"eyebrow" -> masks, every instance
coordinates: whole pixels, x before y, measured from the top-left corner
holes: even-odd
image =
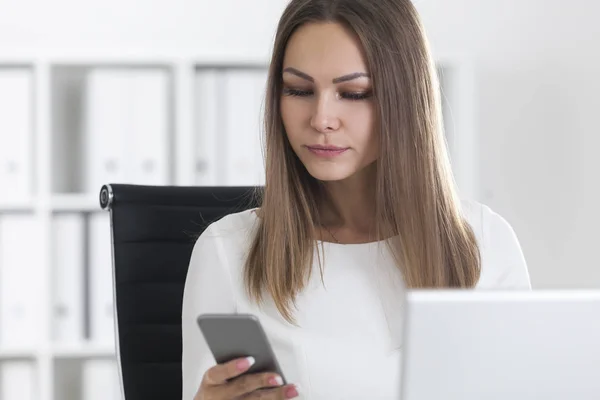
[[[362,72],[357,72],[349,74],[340,77],[334,78],[331,82],[335,84],[352,80],[362,77],[370,78],[369,74]],[[288,67],[283,70],[283,73],[290,73],[310,82],[314,82],[314,78],[307,74],[296,69],[292,67]]]

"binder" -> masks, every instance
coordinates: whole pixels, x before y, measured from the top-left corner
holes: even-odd
[[[90,330],[90,340],[97,344],[114,346],[114,320],[113,301],[112,256],[109,214],[103,212],[91,214],[89,221],[89,269],[88,274]]]
[[[37,384],[36,373],[33,362],[28,361],[4,361],[0,363],[0,400],[35,400],[40,398]]]
[[[91,359],[84,361],[83,368],[82,387],[83,391],[81,400],[121,400],[121,396],[120,383],[116,361],[104,359]]]
[[[31,195],[32,185],[32,133],[33,117],[32,80],[31,71],[26,68],[0,68],[0,184],[3,200],[22,200]]]
[[[226,149],[225,184],[231,186],[241,186],[264,185],[264,168],[262,142],[261,138],[263,130],[262,123],[263,106],[267,80],[267,71],[263,69],[231,69],[226,73],[224,84],[226,116],[219,121],[222,125],[224,140],[219,145]]]
[[[195,82],[195,90],[194,94],[195,104],[194,120],[196,169],[195,174],[195,183],[199,186],[216,186],[224,181],[224,171],[219,164],[224,158],[226,153],[224,148],[218,146],[219,130],[219,120],[224,119],[224,114],[220,118],[220,113],[224,113],[224,103],[221,99],[222,75],[215,69],[200,69],[196,71]]]
[[[7,348],[26,347],[37,344],[40,337],[39,320],[39,314],[42,310],[42,300],[38,294],[43,292],[40,269],[44,262],[39,252],[31,246],[40,229],[34,215],[23,213],[17,214],[0,214],[0,345]]]
[[[127,183],[128,156],[126,144],[128,140],[129,121],[132,110],[130,101],[131,91],[129,70],[120,69],[94,68],[89,71],[86,84],[85,97],[84,139],[85,155],[84,175],[85,189],[88,193],[95,194],[104,183]]]
[[[52,223],[52,297],[53,301],[52,308],[52,340],[58,343],[77,343],[84,340],[84,306],[85,302],[84,293],[85,250],[86,246],[85,240],[84,219],[83,215],[74,213],[55,214]]]
[[[91,70],[88,79],[86,95],[86,149],[87,191],[94,194],[105,183],[127,183],[157,185],[164,185],[169,183],[169,159],[170,149],[169,136],[172,118],[169,105],[170,93],[170,78],[167,70],[155,68],[148,69],[118,68],[97,68]]]
[[[131,136],[129,143],[130,148],[128,152],[132,156],[131,174],[130,179],[132,183],[151,185],[167,185],[169,178],[168,157],[170,149],[169,140],[170,121],[168,100],[169,96],[169,77],[166,70],[158,69],[142,69],[130,71],[131,97],[130,101],[131,113],[131,118],[128,132]]]

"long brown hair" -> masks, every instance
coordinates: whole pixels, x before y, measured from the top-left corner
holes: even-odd
[[[265,293],[270,294],[283,318],[294,323],[293,311],[295,298],[304,288],[311,274],[319,219],[320,185],[307,171],[289,144],[280,113],[283,59],[288,41],[297,28],[307,23],[334,22],[342,24],[356,33],[364,49],[372,82],[376,113],[376,124],[380,137],[380,155],[376,163],[377,172],[375,209],[377,238],[385,238],[408,288],[474,287],[480,276],[480,255],[473,232],[463,217],[450,168],[443,134],[439,86],[436,70],[419,16],[410,0],[292,0],[285,10],[278,25],[269,73],[265,105],[266,183],[262,196],[259,222],[251,244],[244,271],[245,284],[251,299],[261,302]]]

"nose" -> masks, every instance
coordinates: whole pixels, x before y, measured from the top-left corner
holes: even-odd
[[[340,120],[337,114],[335,96],[323,94],[317,98],[314,112],[311,118],[311,127],[321,133],[326,133],[336,131],[340,128]]]

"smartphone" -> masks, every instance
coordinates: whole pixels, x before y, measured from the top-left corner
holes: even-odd
[[[242,375],[263,372],[270,372],[278,374],[282,377],[284,384],[288,384],[281,369],[266,335],[257,317],[250,314],[203,314],[197,317],[197,323],[217,363],[222,364],[238,358],[254,356],[255,364]]]

